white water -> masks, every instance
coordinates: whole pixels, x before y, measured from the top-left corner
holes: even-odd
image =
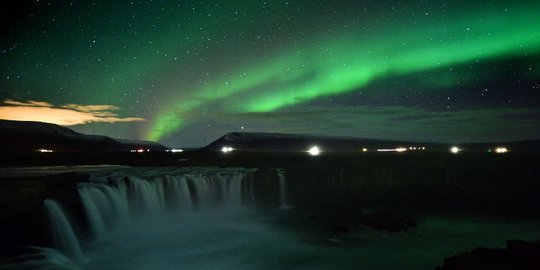
[[[279,182],[279,187],[280,203],[280,207],[282,208],[286,208],[290,207],[289,203],[289,199],[288,192],[287,183],[285,178],[282,172],[278,172]]]
[[[64,213],[60,207],[55,201],[48,199],[44,200],[44,208],[46,212],[50,226],[51,232],[55,246],[60,250],[73,259],[79,262],[82,258],[82,251],[72,226],[68,220]]]

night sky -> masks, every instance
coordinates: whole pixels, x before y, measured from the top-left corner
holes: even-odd
[[[2,1],[0,11],[1,28],[0,47],[0,119],[32,120],[58,123],[87,134],[100,134],[116,137],[159,141],[169,146],[202,146],[230,131],[298,133],[446,142],[498,141],[540,138],[540,1],[361,1],[257,1],[48,1]]]

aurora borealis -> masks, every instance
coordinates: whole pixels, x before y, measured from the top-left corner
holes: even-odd
[[[471,1],[47,1],[4,1],[0,10],[2,37],[0,41],[0,99],[23,104],[49,104],[48,108],[80,110],[86,106],[107,106],[115,109],[110,122],[91,119],[71,127],[80,132],[135,139],[155,140],[172,146],[202,146],[229,131],[251,131],[307,133],[391,139],[458,142],[531,139],[540,137],[540,6],[537,1],[490,1],[479,3]],[[4,102],[0,109],[14,106]]]

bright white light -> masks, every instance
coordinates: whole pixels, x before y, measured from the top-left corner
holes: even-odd
[[[504,147],[499,147],[495,149],[495,152],[498,153],[504,153],[508,152],[508,149]]]
[[[400,148],[384,149],[377,149],[378,152],[403,152],[407,151],[407,148],[403,147],[398,147]]]
[[[138,149],[137,151],[138,153],[142,153],[146,150],[142,149]]]
[[[456,154],[460,152],[462,150],[456,146],[455,146],[450,149],[451,153]]]
[[[221,150],[223,153],[228,153],[233,151],[234,150],[233,148],[228,146],[224,146]]]
[[[316,156],[319,155],[321,151],[320,150],[317,146],[315,146],[311,147],[307,152],[312,156]]]
[[[53,152],[53,150],[47,149],[39,149],[36,151],[43,153],[48,153]]]
[[[170,152],[174,153],[178,153],[183,152],[183,149],[171,149]]]
[[[363,148],[362,150],[363,152],[367,152],[369,150],[367,148]]]

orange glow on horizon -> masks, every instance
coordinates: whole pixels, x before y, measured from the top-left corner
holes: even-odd
[[[109,110],[119,109],[111,105],[81,105],[71,104],[61,107],[55,107],[45,102],[30,101],[28,102],[21,102],[10,100],[6,100],[3,102],[9,106],[0,106],[0,119],[22,121],[34,121],[50,123],[66,126],[85,124],[97,122],[113,123],[118,122],[131,122],[146,121],[143,118],[133,117],[122,118]]]

